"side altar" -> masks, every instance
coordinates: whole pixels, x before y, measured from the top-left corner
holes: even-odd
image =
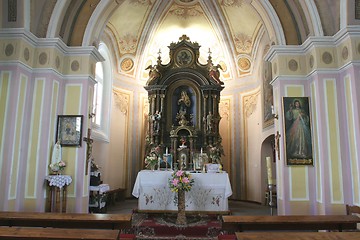
[[[219,123],[221,119],[219,113],[220,93],[224,87],[220,77],[221,64],[213,64],[210,49],[206,64],[200,64],[199,59],[199,44],[192,41],[184,34],[177,43],[171,43],[169,47],[170,51],[170,62],[164,65],[159,54],[156,65],[148,65],[149,77],[145,87],[148,93],[149,105],[149,110],[145,148],[145,156],[155,158],[155,162],[149,158],[149,162],[154,162],[160,167],[168,169],[201,170],[205,163],[214,163],[221,164],[221,158],[223,154],[222,141],[219,131]]]
[[[232,196],[232,191],[229,179],[227,173],[224,172],[220,173],[192,173],[191,175],[194,180],[194,185],[189,192],[186,192],[185,199],[186,207],[186,211],[228,211],[228,197]],[[172,172],[168,171],[159,171],[143,170],[138,173],[132,194],[134,197],[138,198],[138,210],[172,210],[176,211],[178,209],[177,204],[177,194],[170,190],[168,182]]]

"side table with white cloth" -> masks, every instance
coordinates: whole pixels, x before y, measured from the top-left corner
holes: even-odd
[[[89,211],[90,213],[97,212],[104,212],[104,209],[106,205],[107,196],[106,191],[107,193],[110,189],[110,188],[109,184],[101,184],[97,186],[89,186],[90,195],[89,198]]]
[[[50,176],[46,176],[45,180],[47,180],[49,188],[49,200],[48,198],[50,210],[52,212],[66,212],[67,192],[67,186],[71,184],[72,180],[71,176],[67,175],[48,175]]]
[[[191,175],[194,180],[194,185],[190,191],[185,193],[186,211],[228,211],[228,197],[232,196],[232,191],[228,175],[225,171],[220,173],[191,173]],[[143,170],[138,173],[134,186],[132,194],[134,197],[138,198],[138,210],[172,210],[177,211],[176,194],[169,189],[169,180],[171,177],[171,171],[159,171]]]

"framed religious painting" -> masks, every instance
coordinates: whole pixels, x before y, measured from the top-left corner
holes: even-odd
[[[83,115],[58,115],[57,127],[56,138],[56,142],[59,141],[62,147],[63,146],[76,146],[80,147],[81,145],[82,135],[82,131]]]
[[[273,101],[273,88],[271,84],[270,83],[272,80],[271,67],[271,63],[267,61],[265,61],[263,67],[264,65],[263,82],[263,95],[263,128],[269,127],[269,126],[274,124],[274,116],[272,111]]]
[[[310,101],[309,97],[283,97],[283,116],[285,124],[284,139],[285,137],[285,157],[287,165],[313,165],[312,140],[311,124],[310,107]]]

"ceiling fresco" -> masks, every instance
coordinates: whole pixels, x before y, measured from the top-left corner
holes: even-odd
[[[183,34],[189,36],[191,41],[199,43],[200,47],[200,62],[205,63],[210,53],[214,62],[219,63],[223,68],[222,76],[224,80],[232,78],[235,73],[238,77],[251,73],[253,53],[258,32],[262,25],[261,18],[249,0],[188,1],[182,0],[167,1],[147,0],[125,0],[112,15],[107,24],[105,32],[109,34],[117,59],[117,69],[120,74],[134,75],[138,70],[141,79],[146,80],[148,76],[145,67],[156,62],[159,55],[163,63],[167,63],[169,59],[169,46],[171,42],[177,42]],[[236,71],[230,72],[229,63],[236,61]],[[228,36],[227,40],[223,38],[223,34]]]

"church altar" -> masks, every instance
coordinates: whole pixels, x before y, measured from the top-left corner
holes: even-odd
[[[228,175],[225,171],[221,173],[191,173],[192,178],[195,180],[194,184],[191,190],[185,193],[186,211],[228,211],[228,197],[232,195],[232,191]],[[134,186],[132,194],[134,197],[138,198],[138,210],[172,210],[177,211],[177,197],[176,193],[172,192],[169,187],[169,178],[171,178],[171,171],[159,171],[143,170],[138,173]]]

